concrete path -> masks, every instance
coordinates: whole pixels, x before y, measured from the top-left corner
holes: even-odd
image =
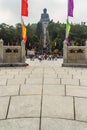
[[[0,68],[0,130],[87,130],[87,68],[66,68],[61,67],[62,59],[58,59],[57,61],[45,61],[39,62],[38,60],[32,61],[31,62],[29,59],[25,62],[29,63],[29,66],[25,67],[20,67],[4,68]]]

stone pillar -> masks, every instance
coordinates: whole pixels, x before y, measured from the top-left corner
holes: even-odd
[[[3,41],[4,40],[0,39],[0,63],[3,63]]]
[[[86,44],[86,61],[87,59],[87,41],[85,42]]]
[[[66,41],[64,41],[63,44],[63,63],[68,63],[68,47]]]
[[[23,39],[21,42],[21,62],[24,63],[25,63],[25,44]]]

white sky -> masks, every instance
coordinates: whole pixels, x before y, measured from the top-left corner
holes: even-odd
[[[31,23],[36,23],[40,20],[41,14],[42,12],[43,14],[43,9],[46,8],[50,18],[50,21],[52,18],[54,22],[61,21],[59,22],[64,23],[66,22],[67,12],[67,1],[69,0],[28,0],[29,4],[29,15],[28,17],[24,17],[25,24],[29,23],[33,24]],[[17,23],[21,22],[21,0],[0,0],[0,24],[3,23],[5,23],[11,25],[15,25]],[[87,11],[86,13],[87,7],[87,0],[74,0],[74,17],[69,19],[71,20],[69,21],[72,21],[74,23],[81,23],[81,21],[83,22],[87,22]]]

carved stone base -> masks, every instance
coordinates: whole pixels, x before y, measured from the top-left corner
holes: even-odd
[[[73,63],[64,63],[63,62],[62,67],[83,67],[87,68],[87,64],[83,64]]]

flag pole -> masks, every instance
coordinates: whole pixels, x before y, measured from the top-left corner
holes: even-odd
[[[22,37],[22,0],[21,1],[21,39]]]

